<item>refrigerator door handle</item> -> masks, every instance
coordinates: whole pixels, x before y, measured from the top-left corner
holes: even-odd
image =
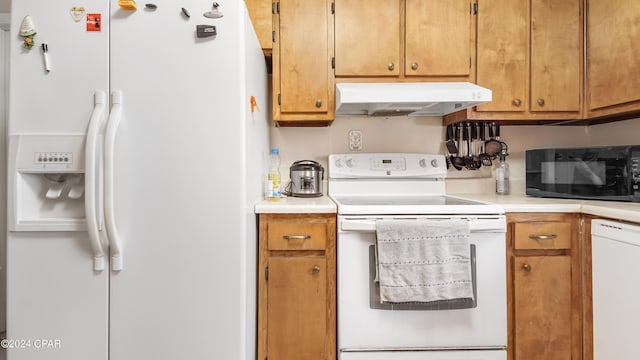
[[[123,269],[121,242],[115,223],[114,200],[114,164],[115,142],[118,129],[122,116],[122,91],[112,91],[112,105],[105,135],[104,181],[105,203],[105,219],[107,232],[110,243],[111,255],[111,269],[114,271],[119,271]]]
[[[85,154],[85,214],[89,238],[94,256],[94,271],[103,271],[105,267],[104,260],[104,251],[100,240],[99,217],[97,206],[98,198],[100,195],[96,188],[96,180],[100,180],[99,177],[98,160],[100,155],[99,150],[99,134],[105,118],[106,102],[106,97],[104,91],[97,91],[94,95],[94,108],[92,112],[87,132]]]

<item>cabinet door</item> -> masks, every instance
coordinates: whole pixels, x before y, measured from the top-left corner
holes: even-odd
[[[264,49],[272,49],[272,4],[271,0],[245,0],[246,5],[255,30],[261,46]]]
[[[516,256],[514,260],[514,298],[515,328],[514,341],[515,360],[562,359],[572,359],[572,345],[571,320],[572,309],[571,296],[572,283],[571,278],[571,261],[570,256]]]
[[[269,359],[286,360],[329,360],[328,343],[327,310],[327,266],[325,257],[270,257],[269,262],[269,278],[267,282],[268,303],[267,314],[267,355]]]
[[[335,72],[336,76],[399,76],[401,67],[399,63],[400,45],[400,0],[387,1],[383,0],[335,0],[335,51],[336,65]]]
[[[580,111],[581,68],[582,32],[580,0],[564,0],[560,1],[532,0],[531,31],[531,111]]]
[[[492,90],[492,102],[477,107],[477,111],[502,111],[521,112],[526,111],[528,79],[527,57],[529,48],[528,44],[529,0],[478,0],[477,67],[477,83]]]
[[[469,0],[428,1],[424,0],[406,0],[405,70],[406,76],[428,76],[437,75],[468,76],[470,72],[471,51],[470,47],[471,35],[471,4]]]
[[[281,119],[281,115],[291,114],[298,115],[296,119],[301,120],[307,118],[304,114],[324,114],[326,118],[333,118],[333,76],[330,59],[333,52],[333,31],[329,32],[329,22],[331,18],[329,0],[279,0],[279,15],[273,17],[278,30],[274,46],[273,70],[275,120]]]
[[[589,109],[591,110],[638,101],[640,101],[640,78],[636,75],[640,66],[640,47],[638,43],[640,36],[640,7],[637,0],[588,0],[587,39],[587,70],[589,94],[588,93]]]

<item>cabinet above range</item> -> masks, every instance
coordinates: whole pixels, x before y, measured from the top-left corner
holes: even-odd
[[[473,57],[475,38],[475,18],[473,2],[468,0],[435,1],[413,0],[335,0],[335,75],[338,81],[346,81],[351,77],[356,77],[358,82],[365,78],[372,78],[376,81],[454,81],[473,81]]]

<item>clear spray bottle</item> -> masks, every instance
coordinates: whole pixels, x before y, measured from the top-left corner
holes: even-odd
[[[509,166],[506,162],[506,157],[508,154],[503,150],[499,155],[499,162],[495,169],[496,194],[501,195],[508,195],[510,191],[509,180]]]

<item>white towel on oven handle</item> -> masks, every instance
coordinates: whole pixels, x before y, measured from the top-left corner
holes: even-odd
[[[381,301],[394,303],[413,302],[426,302],[467,298],[473,299],[470,240],[470,231],[468,222],[462,219],[422,220],[377,220],[376,225],[376,248]]]

